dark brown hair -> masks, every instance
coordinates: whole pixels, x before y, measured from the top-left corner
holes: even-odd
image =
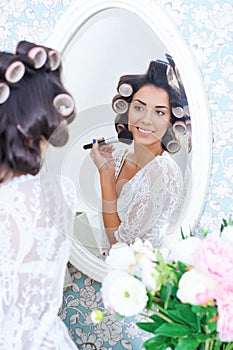
[[[12,175],[16,173],[37,174],[41,165],[40,141],[42,136],[55,146],[62,146],[68,141],[68,134],[67,123],[61,111],[54,104],[55,97],[59,95],[72,99],[71,95],[67,92],[61,81],[61,65],[54,71],[50,70],[48,64],[49,56],[47,47],[39,46],[45,50],[47,55],[45,64],[39,68],[35,68],[33,60],[27,54],[27,50],[24,52],[18,52],[16,48],[16,54],[0,52],[0,80],[10,87],[10,94],[8,98],[5,102],[0,104],[0,182],[3,182],[7,173]],[[16,61],[23,63],[25,70],[23,77],[16,82],[7,81],[6,69],[10,68],[11,63]],[[74,116],[74,108],[71,108],[70,118]],[[29,43],[30,48],[37,45]]]
[[[174,85],[169,80],[168,69],[172,69],[171,65],[167,62],[160,60],[156,60],[150,62],[147,72],[144,74],[139,74],[125,75],[120,77],[117,88],[118,92],[121,84],[129,84],[132,88],[132,94],[127,97],[118,94],[114,97],[112,101],[112,105],[120,98],[127,102],[128,106],[133,99],[134,94],[141,88],[146,85],[152,85],[156,87],[164,90],[168,93],[171,110],[171,125],[173,125],[177,119],[172,110],[173,108],[178,107],[183,107],[182,100],[179,87]],[[128,109],[126,112],[121,114],[117,114],[115,120],[115,128],[118,133],[122,130],[122,125],[128,130]],[[168,138],[167,137],[167,132],[161,140],[163,149],[167,150],[166,143],[162,141]],[[168,133],[172,132],[169,129]],[[179,120],[183,120],[181,117]]]

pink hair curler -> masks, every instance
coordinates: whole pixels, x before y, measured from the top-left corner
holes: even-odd
[[[174,132],[175,131],[179,133],[180,134],[184,134],[182,135],[186,134],[187,130],[186,125],[183,121],[176,121],[173,125]]]
[[[183,118],[185,114],[184,109],[181,107],[173,107],[172,109],[172,113],[174,114],[176,118]]]
[[[5,78],[8,82],[13,83],[15,83],[21,80],[24,75],[25,71],[25,67],[23,63],[20,61],[16,61],[12,63],[7,67],[5,74]]]
[[[129,84],[128,83],[124,83],[120,85],[118,89],[119,94],[124,97],[128,97],[132,95],[133,91],[133,87]]]
[[[10,94],[10,89],[8,85],[6,83],[2,82],[0,84],[0,104],[3,104],[8,98]]]
[[[41,47],[37,46],[31,48],[28,53],[28,57],[34,62],[34,68],[37,69],[41,68],[45,63],[47,59],[47,54],[45,49]]]
[[[119,114],[123,114],[127,112],[128,108],[128,103],[123,99],[118,99],[116,100],[115,100],[112,106],[113,110],[117,113]]]
[[[60,53],[54,50],[49,50],[48,53],[50,65],[50,69],[53,71],[57,70],[61,64],[61,57]]]
[[[64,118],[68,117],[72,114],[74,113],[75,105],[73,98],[69,95],[64,93],[65,94],[60,94],[55,97],[53,101],[53,104],[58,113],[62,115]]]

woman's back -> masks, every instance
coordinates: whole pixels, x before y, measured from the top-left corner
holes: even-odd
[[[48,176],[44,177],[37,175],[24,175],[15,177],[7,183],[0,185],[0,280],[2,284],[0,291],[1,295],[0,314],[0,349],[76,349],[67,332],[64,325],[57,315],[61,302],[64,275],[69,253],[69,235],[72,231],[73,217],[72,208],[74,208],[74,187],[66,180]]]

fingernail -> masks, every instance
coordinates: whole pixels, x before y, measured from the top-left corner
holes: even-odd
[[[97,143],[96,142],[96,139],[93,139],[93,144]]]

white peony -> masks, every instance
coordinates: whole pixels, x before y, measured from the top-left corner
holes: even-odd
[[[141,313],[146,306],[148,298],[147,293],[145,287],[141,281],[130,275],[125,272],[121,272],[113,270],[104,278],[102,285],[101,291],[104,304],[105,308],[113,312],[118,313],[123,316],[133,316]]]
[[[180,301],[185,303],[189,303],[193,305],[201,305],[206,303],[213,299],[218,285],[216,281],[208,277],[202,273],[195,269],[191,269],[182,275],[178,285],[177,297]]]
[[[221,238],[228,244],[229,244],[233,245],[233,226],[227,226],[226,228],[225,226],[221,234]]]
[[[109,254],[105,260],[106,264],[113,268],[123,271],[128,271],[130,268],[130,270],[134,267],[135,263],[135,257],[134,253],[130,247],[126,244],[120,242],[113,245],[109,252]]]
[[[174,245],[172,249],[171,256],[174,262],[178,262],[179,261],[183,263],[188,266],[193,266],[193,254],[200,245],[202,241],[200,238],[192,236],[192,237],[187,238],[180,241],[175,244]]]

